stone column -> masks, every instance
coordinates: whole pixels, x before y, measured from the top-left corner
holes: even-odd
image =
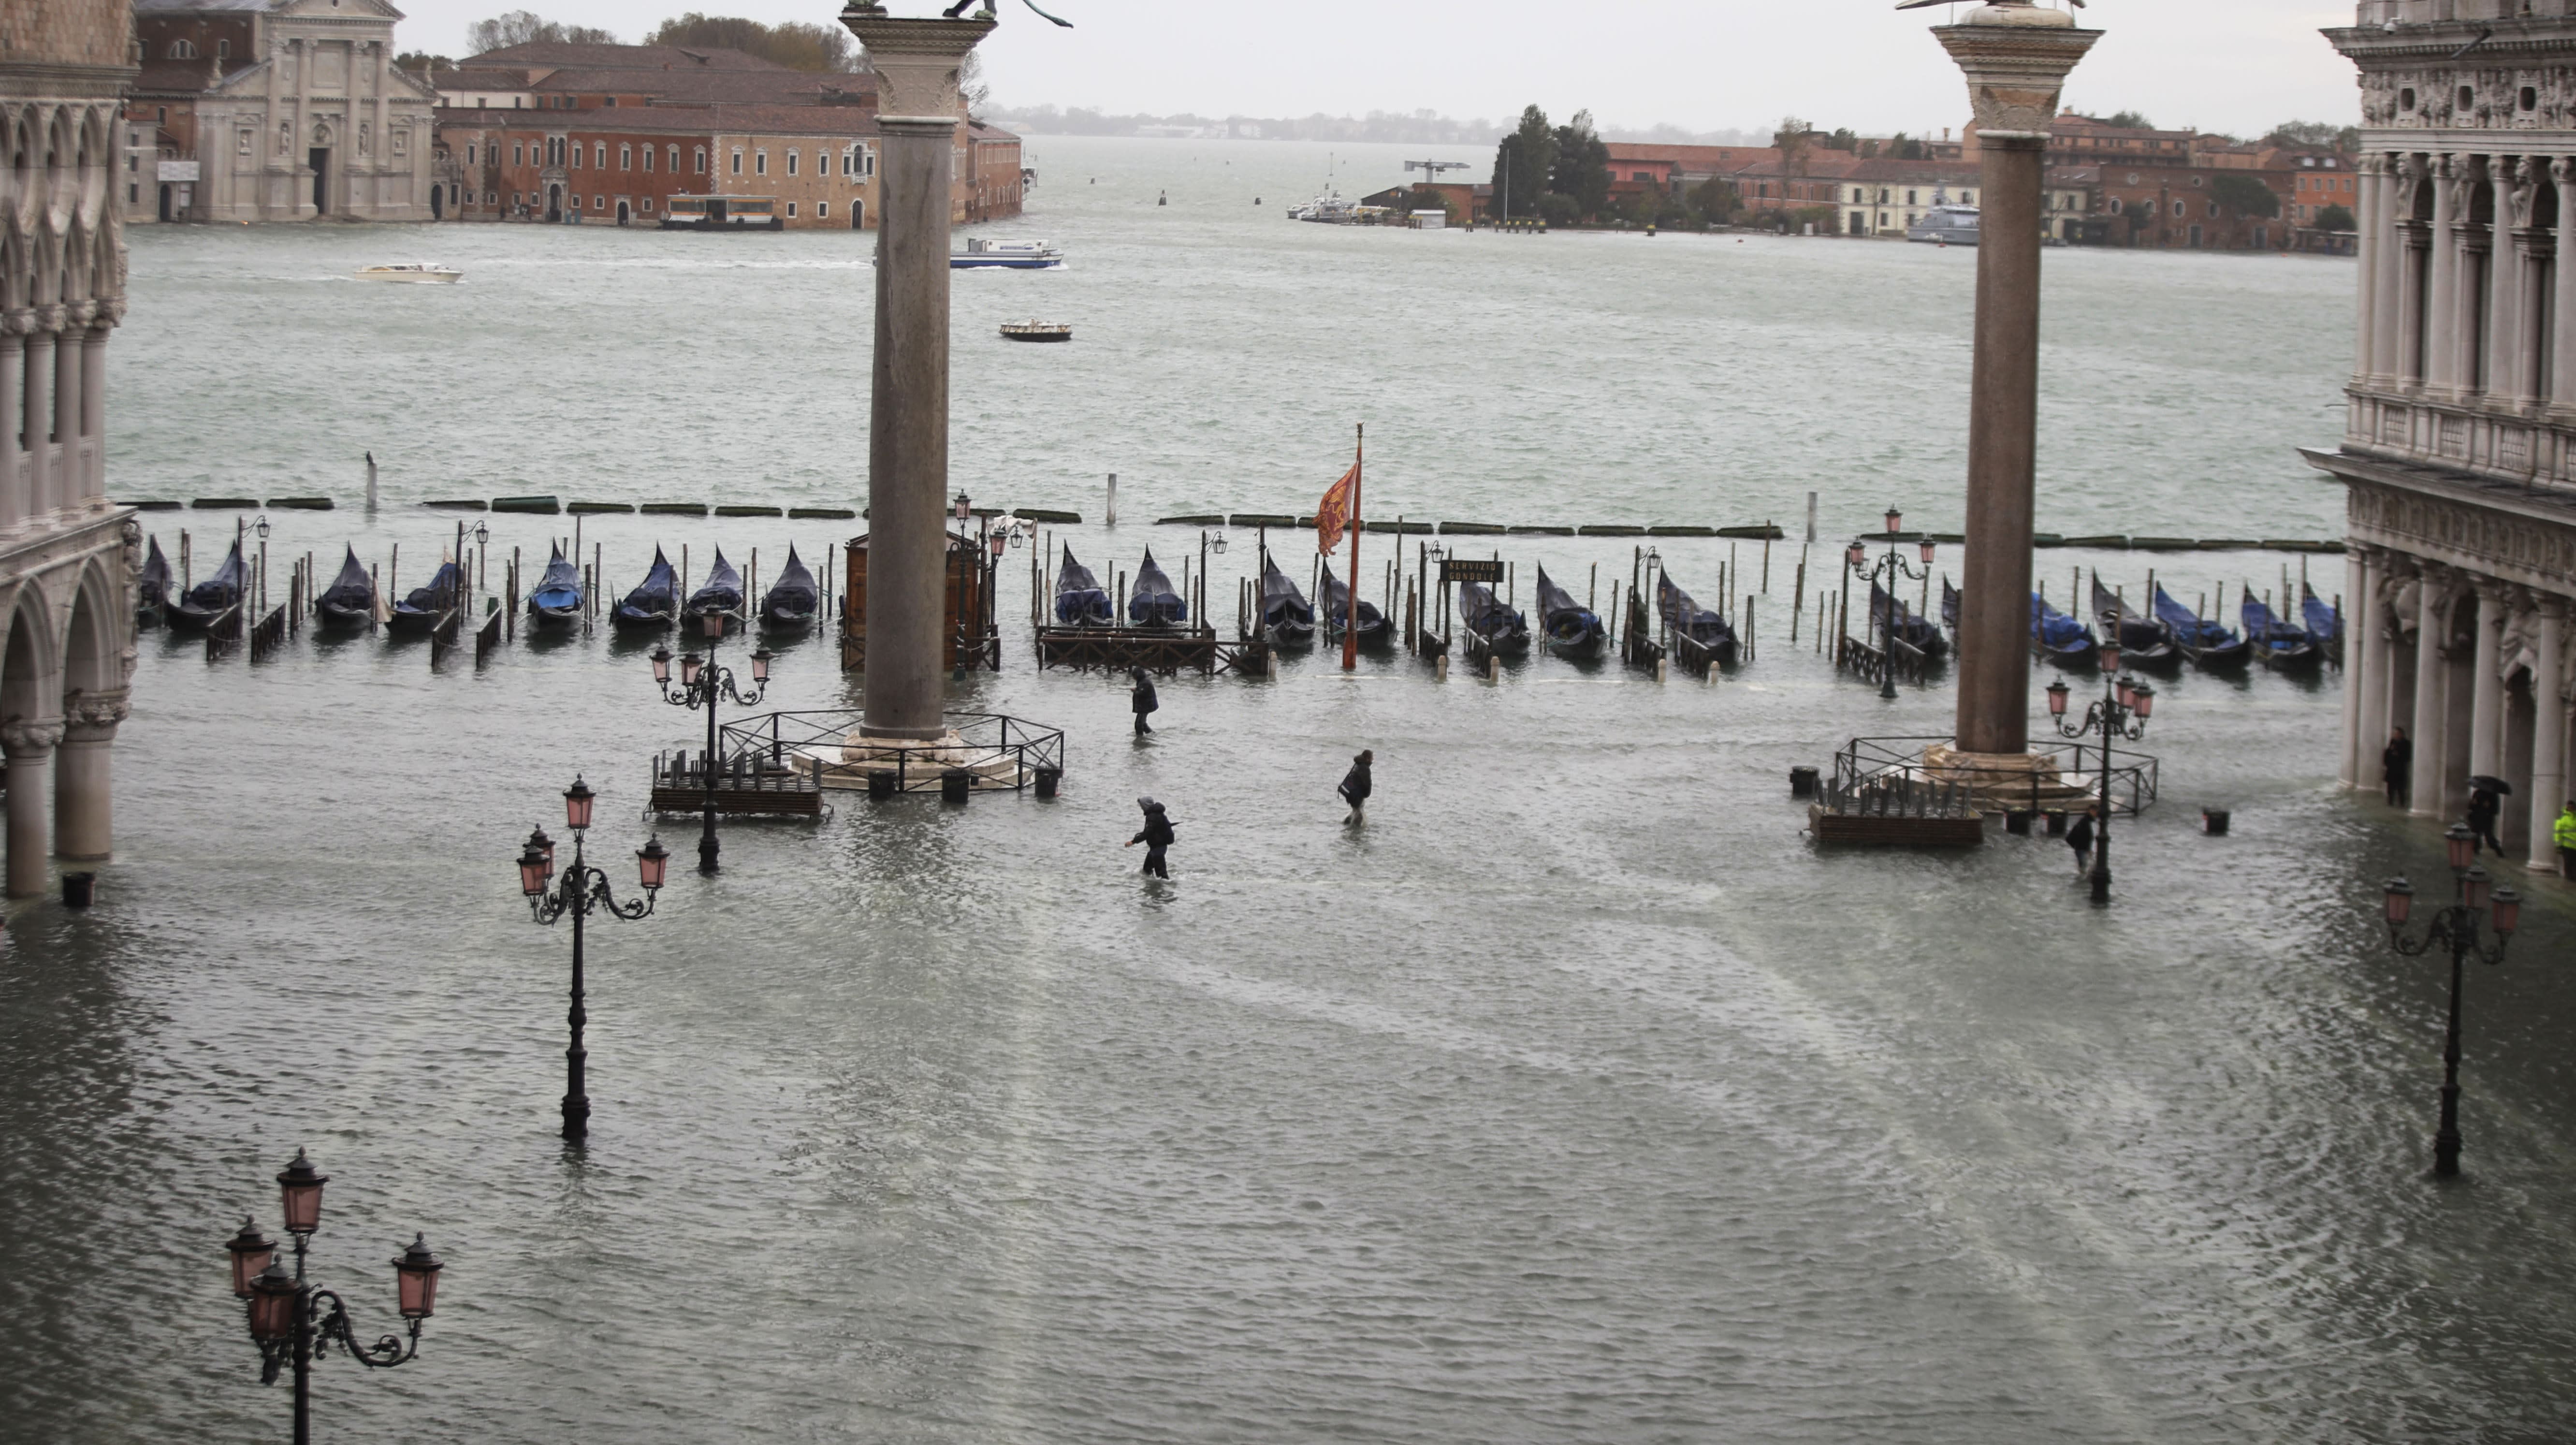
[[[62,859],[85,862],[106,860],[112,853],[111,746],[119,724],[129,715],[128,689],[94,693],[77,693],[67,700],[64,734],[54,766],[55,818],[55,851]]]
[[[2454,583],[2449,568],[2427,562],[2422,565],[2414,715],[2410,735],[2413,742],[2414,769],[2410,814],[2438,818],[2443,812],[2447,694],[2443,672],[2448,590]]]
[[[2428,183],[2434,186],[2434,203],[2430,234],[2430,271],[2423,337],[2424,381],[2428,389],[2443,390],[2455,385],[2457,358],[2458,283],[2461,257],[2457,224],[2460,218],[2465,158],[2446,154],[2435,157]]]
[[[951,148],[960,117],[959,70],[974,45],[996,27],[992,20],[897,19],[856,0],[841,20],[860,40],[879,79],[882,148],[870,445],[864,736],[896,740],[934,740],[944,736],[949,401]]]
[[[81,401],[85,374],[85,337],[96,303],[84,302],[64,307],[65,323],[55,348],[53,506],[56,511],[70,511],[80,505],[85,484],[80,443],[83,410]]]
[[[2362,696],[2368,673],[2367,651],[2357,643],[2352,610],[2357,607],[2365,609],[2375,583],[2375,567],[2368,547],[2355,547],[2348,551],[2345,596],[2342,717],[2343,741],[2339,781],[2347,788],[2366,787],[2371,774],[2364,761],[2369,755],[2370,740],[2363,724]]]
[[[26,339],[34,324],[33,313],[22,309],[0,316],[0,532],[11,531],[33,514],[24,473],[25,449],[22,436]]]
[[[40,897],[47,891],[49,854],[46,811],[48,772],[54,749],[63,737],[64,725],[59,719],[12,720],[0,725],[0,754],[5,754],[7,769],[6,810],[6,896],[14,898]]]
[[[27,459],[26,499],[30,518],[49,516],[56,505],[52,460],[51,429],[55,412],[51,394],[56,378],[56,336],[63,324],[62,307],[37,307],[25,348],[22,391],[24,442]]]
[[[2378,594],[2394,581],[2394,559],[2385,549],[2364,548],[2369,588],[2361,604],[2347,603],[2346,642],[2348,658],[2358,647],[2362,660],[2357,710],[2359,735],[2354,757],[2356,786],[2377,789],[2384,783],[2379,758],[2390,732],[2395,641]]]
[[[2569,601],[2562,596],[2539,596],[2538,657],[2532,669],[2535,709],[2528,860],[2531,870],[2556,874],[2560,864],[2554,839],[2555,823],[2568,796],[2565,769],[2570,707],[2564,694],[2567,681],[2564,671]]]
[[[2518,164],[2503,157],[2492,157],[2488,163],[2496,216],[2487,231],[2485,312],[2477,333],[2484,377],[2483,392],[2501,400],[2515,395],[2514,374],[2516,363],[2522,273],[2512,219],[2517,208],[2528,208],[2528,194],[2517,189]]]
[[[375,97],[373,112],[373,149],[370,159],[377,177],[376,191],[369,204],[368,215],[381,217],[386,206],[385,178],[395,175],[392,160],[393,153],[389,128],[389,95],[391,60],[389,45],[382,40],[374,43],[376,62],[374,79]]]
[[[2076,29],[2071,13],[2004,0],[1971,11],[1964,22],[1932,31],[1965,74],[1979,130],[1983,224],[1978,257],[1959,658],[1955,747],[1966,754],[2026,756],[2029,738],[2031,597],[2044,155],[2065,77],[2100,37],[2100,31]]]
[[[2480,577],[2473,581],[2478,607],[2473,672],[2470,773],[2496,776],[2502,768],[2501,753],[2504,689],[2500,671],[2502,640],[2511,590],[2496,579]]]
[[[298,38],[292,42],[295,80],[294,127],[286,158],[290,189],[288,214],[299,219],[315,213],[307,181],[305,163],[311,140],[309,105],[312,86],[312,65],[315,49],[311,42]]]
[[[2374,279],[2379,293],[2374,357],[2370,367],[2386,386],[2403,380],[2409,289],[2405,281],[2411,269],[2413,200],[2422,181],[2420,165],[2413,156],[2383,156],[2383,215],[2378,228],[2385,246]]]
[[[2555,285],[2548,333],[2552,359],[2550,403],[2557,407],[2576,408],[2576,159],[2557,157],[2548,162],[2548,173],[2557,190],[2559,215],[2556,239]]]
[[[2358,163],[2357,226],[2358,239],[2356,313],[2355,385],[2367,385],[2378,372],[2379,290],[2375,279],[2390,250],[2388,235],[2384,234],[2386,217],[2386,180],[2381,157],[2367,156]]]
[[[82,336],[81,439],[82,458],[80,500],[93,509],[105,501],[104,461],[105,439],[104,395],[106,388],[107,346],[111,330],[117,323],[115,303],[99,303],[94,318]]]

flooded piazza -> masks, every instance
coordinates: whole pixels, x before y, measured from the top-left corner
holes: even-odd
[[[2117,827],[2118,901],[2090,908],[2059,841],[2002,835],[1967,856],[1814,850],[1786,779],[1851,738],[1948,732],[1945,679],[1885,702],[1816,653],[1812,603],[1791,623],[1807,493],[1822,494],[1808,593],[1833,589],[1837,545],[1898,504],[1910,528],[1957,531],[1974,252],[1891,244],[1710,236],[1415,234],[1288,224],[1325,175],[1322,146],[1035,139],[1030,216],[975,233],[1064,245],[1064,271],[957,277],[954,477],[979,505],[1079,510],[1055,535],[1103,573],[1199,554],[1178,513],[1309,512],[1368,423],[1370,516],[1514,524],[1782,524],[1763,588],[1759,542],[1654,538],[1679,583],[1755,593],[1761,656],[1713,686],[1543,658],[1484,683],[1403,657],[1292,656],[1276,681],[1166,680],[1152,738],[1130,737],[1124,681],[1033,668],[1024,548],[1002,563],[1004,668],[952,686],[953,705],[1066,729],[1064,795],[835,800],[823,823],[727,822],[722,876],[683,872],[695,822],[662,825],[680,860],[652,918],[588,931],[589,1144],[558,1138],[569,938],[529,923],[513,862],[577,772],[602,793],[590,851],[626,889],[653,756],[701,734],[654,691],[644,641],[574,636],[432,667],[425,642],[307,634],[274,660],[208,663],[197,639],[145,632],[117,764],[118,851],[91,911],[16,904],[0,969],[10,1128],[0,1160],[0,1439],[145,1442],[282,1435],[284,1388],[262,1390],[221,1245],[300,1146],[333,1176],[313,1266],[371,1337],[394,1328],[390,1255],[421,1230],[448,1262],[418,1363],[379,1375],[333,1355],[314,1374],[323,1436],[451,1442],[1774,1441],[2000,1442],[2547,1441],[2576,1437],[2576,1087],[2576,890],[2512,870],[2532,898],[2508,962],[2469,979],[2463,1180],[2428,1181],[2446,974],[2390,952],[2377,919],[2383,878],[2440,879],[2439,834],[2335,783],[2339,675],[2160,679],[2161,803]],[[418,504],[458,496],[863,506],[872,237],[513,227],[136,229],[107,463],[117,498],[333,495],[333,513],[270,512],[273,592],[288,556],[390,558],[422,581],[457,519]],[[2060,534],[2337,538],[2344,495],[2294,454],[2340,432],[2353,276],[2350,261],[2056,249],[2048,253],[2039,527]],[[818,562],[861,523],[629,516],[583,520],[620,591],[661,547]],[[2181,596],[2279,586],[2289,553],[2043,551],[2053,599],[2080,568]],[[1515,535],[1467,542],[1602,597],[1629,577],[1630,539]],[[782,648],[765,710],[856,708],[859,686],[820,635]],[[1180,830],[1168,886],[1136,875],[1136,798],[1164,800]],[[209,571],[235,514],[154,512],[144,527]],[[488,555],[542,559],[573,519],[490,515]],[[455,287],[362,287],[357,266],[418,258],[462,267]],[[1369,823],[1348,831],[1332,786],[1360,747],[1378,757]],[[1395,182],[1398,150],[1340,147],[1344,192]],[[1255,549],[1238,527],[1209,588],[1221,630]],[[1034,318],[1075,325],[1070,347],[1009,347],[997,326]],[[360,507],[366,451],[383,464],[383,510]]]

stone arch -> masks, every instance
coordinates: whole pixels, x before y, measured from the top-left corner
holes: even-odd
[[[59,714],[58,638],[40,588],[32,583],[21,585],[8,608],[8,625],[0,649],[0,723],[21,722],[51,718]]]
[[[123,624],[128,602],[124,588],[110,578],[103,560],[93,556],[84,568],[71,602],[62,649],[62,686],[67,697],[73,693],[96,694],[123,688],[128,683],[122,640],[131,630]]]

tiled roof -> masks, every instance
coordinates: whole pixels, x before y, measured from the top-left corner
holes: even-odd
[[[712,70],[782,70],[787,69],[768,60],[729,48],[571,43],[532,43],[498,49],[467,58],[460,65],[469,69],[489,65],[528,67],[560,67],[654,69],[685,67]]]
[[[874,77],[835,73],[821,74],[774,67],[747,70],[567,67],[541,73],[525,88],[540,94],[640,95],[667,102],[753,104],[822,104],[830,94],[849,97],[844,103],[862,103],[874,94]],[[448,83],[451,92],[471,85],[475,69],[466,69]]]
[[[133,0],[133,10],[138,13],[175,13],[214,11],[269,11],[285,0]]]

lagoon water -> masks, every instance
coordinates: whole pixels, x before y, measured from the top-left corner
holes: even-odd
[[[1005,670],[956,686],[957,703],[1069,729],[1064,797],[841,806],[823,825],[729,825],[722,878],[676,872],[653,919],[590,932],[591,1143],[556,1139],[568,937],[527,923],[511,860],[577,770],[604,791],[593,852],[627,878],[648,760],[700,721],[653,696],[642,649],[602,634],[433,671],[420,646],[312,637],[257,667],[147,633],[118,759],[119,853],[89,914],[20,905],[1,964],[0,1439],[275,1439],[285,1420],[223,1287],[221,1243],[298,1145],[333,1174],[315,1270],[386,1328],[393,1248],[422,1228],[450,1261],[421,1361],[389,1374],[317,1367],[326,1437],[466,1442],[1757,1441],[2550,1441],[2576,1435],[2572,906],[2545,881],[2511,961],[2470,980],[2466,1180],[2428,1183],[2441,972],[2388,954],[2372,922],[2380,878],[2439,875],[2434,837],[2332,786],[2338,680],[2179,678],[2145,745],[2165,760],[2164,803],[2116,832],[2120,902],[2091,910],[2056,843],[2000,837],[1971,857],[1814,853],[1784,777],[1852,736],[1943,732],[1944,685],[1884,703],[1789,636],[1798,549],[1700,541],[1658,544],[1696,591],[1731,564],[1758,600],[1763,656],[1712,689],[1544,659],[1485,685],[1394,658],[1292,661],[1278,682],[1170,681],[1153,739],[1130,739],[1121,684],[1030,669],[1022,550],[1005,565]],[[1084,511],[1058,538],[1107,568],[1198,552],[1165,513],[1307,510],[1368,422],[1373,514],[1509,522],[1800,522],[1817,490],[1830,546],[1897,501],[1913,526],[1957,526],[1971,254],[1904,245],[1683,236],[1409,234],[1289,225],[1326,166],[1320,146],[1039,140],[1030,218],[984,231],[1065,243],[1063,272],[958,277],[956,479],[982,503]],[[132,316],[116,347],[113,488],[120,497],[334,494],[334,514],[273,513],[272,559],[354,546],[417,581],[455,522],[418,501],[495,494],[856,506],[864,493],[867,237],[511,228],[137,231]],[[2064,533],[2335,536],[2340,502],[2290,451],[2333,438],[2352,271],[2335,261],[2051,251],[2041,525]],[[818,557],[848,524],[634,518],[583,524],[625,585],[656,545]],[[1629,575],[1628,541],[1496,538],[1503,555],[1602,594]],[[859,690],[818,639],[785,649],[767,707],[855,707]],[[2164,555],[2176,591],[2280,585],[2281,553]],[[1170,886],[1134,875],[1137,795],[1167,801],[1181,827]],[[455,289],[360,286],[356,265],[422,256],[467,269]],[[1369,826],[1346,832],[1331,787],[1360,746],[1380,759]],[[492,517],[491,555],[541,555],[570,519]],[[2049,553],[2041,568],[2143,585],[2148,555]],[[167,548],[188,527],[202,576],[230,514],[147,514]],[[1033,314],[1080,328],[1071,348],[1007,347],[993,328]],[[1400,179],[1392,149],[1335,156],[1346,192]],[[355,510],[365,449],[385,463],[383,512]],[[1126,525],[1099,526],[1100,477],[1115,470]],[[1219,623],[1251,547],[1218,560]],[[2201,805],[2234,810],[2230,838],[2199,835]]]

